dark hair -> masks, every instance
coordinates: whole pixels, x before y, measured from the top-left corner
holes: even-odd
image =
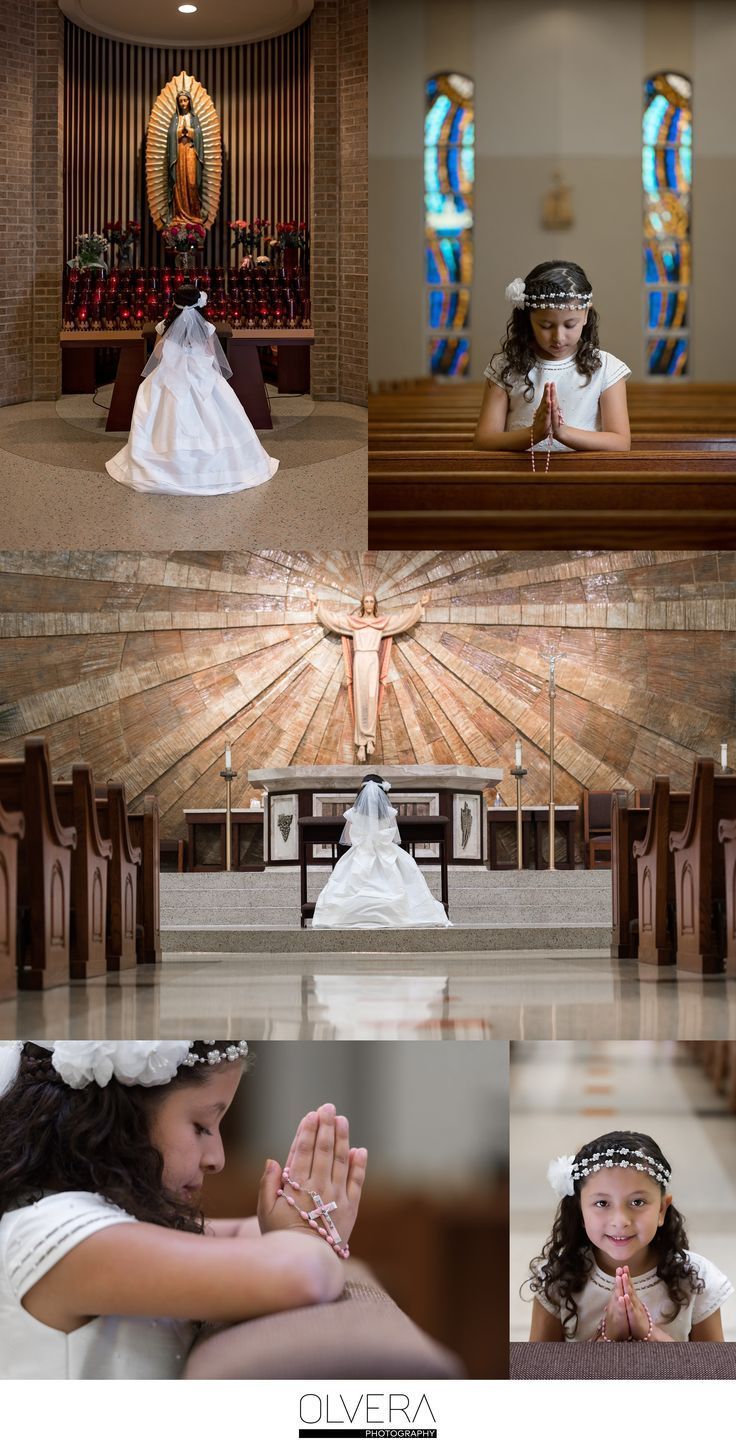
[[[562,1197],[550,1237],[542,1251],[530,1264],[531,1277],[525,1282],[534,1294],[542,1294],[560,1309],[563,1328],[571,1327],[573,1335],[577,1327],[577,1299],[589,1278],[591,1266],[591,1249],[584,1225],[580,1201],[582,1180],[575,1180],[573,1194]],[[665,1322],[673,1321],[679,1310],[704,1286],[687,1254],[688,1244],[683,1217],[671,1204],[651,1243],[657,1253],[656,1275],[665,1283],[673,1311],[663,1318]],[[583,1146],[575,1156],[577,1162],[617,1146],[633,1150],[639,1149],[662,1163],[669,1175],[671,1168],[662,1151],[651,1137],[641,1133],[615,1131],[599,1137]]]
[[[183,308],[189,306],[199,307],[198,302],[200,290],[197,284],[186,283],[176,290],[172,304],[165,316],[164,321],[163,334],[169,329],[176,318],[180,316]]]
[[[384,777],[371,773],[365,776],[362,780],[362,787],[371,781],[377,784],[383,789],[383,785]]]
[[[51,1051],[28,1041],[23,1045],[18,1079],[0,1100],[0,1214],[41,1198],[43,1193],[75,1190],[96,1192],[142,1221],[196,1233],[204,1233],[203,1212],[169,1192],[162,1183],[164,1160],[149,1138],[150,1109],[179,1087],[202,1083],[220,1071],[206,1063],[180,1068],[171,1083],[153,1088],[126,1087],[113,1078],[104,1089],[93,1083],[82,1089],[71,1089],[53,1068]],[[194,1052],[205,1056],[212,1048],[225,1050],[231,1041],[217,1041],[213,1044],[194,1043]]]
[[[510,384],[516,379],[524,377],[524,397],[532,398],[534,390],[530,375],[532,369],[538,362],[531,323],[530,310],[526,308],[514,308],[507,327],[506,337],[500,343],[501,353],[494,353],[491,363],[498,357],[506,359],[499,375],[503,384]],[[563,261],[552,261],[539,264],[525,278],[525,289],[541,296],[552,295],[562,290],[585,294],[593,291],[585,272],[577,264]],[[599,348],[598,314],[595,308],[590,306],[575,357],[576,370],[585,377],[587,383],[602,364]]]

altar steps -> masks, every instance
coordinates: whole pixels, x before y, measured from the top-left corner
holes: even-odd
[[[247,874],[163,874],[161,880],[162,945],[165,952],[296,953],[345,952],[446,953],[550,949],[589,950],[609,948],[611,933],[611,884],[609,872],[490,872],[481,868],[450,868],[449,889],[452,926],[449,930],[415,929],[320,930],[299,928],[299,875],[294,868]],[[328,875],[325,869],[310,870],[309,891],[314,898]],[[425,872],[430,888],[438,895],[439,871],[431,868]]]

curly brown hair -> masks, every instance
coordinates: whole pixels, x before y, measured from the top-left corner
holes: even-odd
[[[551,1235],[541,1254],[530,1262],[531,1276],[525,1283],[535,1295],[541,1294],[560,1309],[563,1330],[574,1336],[577,1326],[577,1299],[589,1278],[591,1269],[591,1248],[585,1229],[580,1201],[581,1180],[575,1180],[573,1193],[561,1199]],[[687,1254],[689,1246],[682,1215],[671,1204],[651,1243],[657,1253],[656,1274],[666,1285],[672,1309],[663,1319],[666,1324],[675,1319],[679,1311],[704,1286]],[[583,1145],[574,1158],[578,1162],[618,1146],[634,1151],[639,1150],[661,1162],[670,1174],[671,1167],[656,1142],[645,1133],[614,1131]]]
[[[497,357],[505,361],[500,373],[501,384],[509,386],[523,377],[525,398],[532,398],[535,390],[529,374],[539,361],[536,351],[529,309],[515,307],[507,326],[506,337],[500,341],[500,351],[492,355],[491,366]],[[584,294],[592,292],[592,287],[584,271],[576,263],[555,260],[537,265],[525,278],[525,289],[541,296],[552,295],[562,290]],[[595,308],[590,306],[575,357],[576,370],[589,382],[602,363],[599,349],[598,314]]]
[[[151,1088],[126,1087],[113,1078],[104,1089],[93,1083],[82,1089],[71,1089],[60,1077],[52,1065],[52,1052],[29,1041],[23,1044],[18,1079],[0,1099],[0,1214],[41,1198],[42,1194],[75,1190],[95,1192],[142,1221],[194,1233],[204,1232],[204,1217],[198,1207],[179,1199],[163,1186],[164,1159],[150,1140],[149,1123],[151,1110],[176,1088],[204,1082],[221,1070],[205,1063],[180,1068],[171,1083]],[[205,1057],[212,1048],[225,1050],[232,1041],[194,1042],[194,1052]]]

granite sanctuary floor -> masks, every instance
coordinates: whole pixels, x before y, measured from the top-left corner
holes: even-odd
[[[256,1039],[313,1040],[387,1039],[436,1040],[710,1039],[736,1038],[736,980],[679,974],[673,969],[646,971],[635,963],[612,960],[608,954],[565,951],[433,956],[365,954],[253,954],[246,957],[195,954],[80,984],[39,993],[26,992],[0,1006],[0,1037],[158,1037],[242,1035]]]
[[[279,395],[269,388],[275,427],[258,435],[269,453],[280,460],[279,471],[266,484],[231,495],[204,499],[141,495],[110,478],[104,464],[124,445],[127,433],[105,433],[105,416],[112,389],[108,386],[97,391],[95,404],[91,395],[66,395],[55,401],[27,403],[0,409],[0,497],[4,548],[56,549],[61,548],[192,548],[221,548],[228,541],[238,548],[333,549],[364,550],[367,544],[367,506],[366,411],[352,405]]]

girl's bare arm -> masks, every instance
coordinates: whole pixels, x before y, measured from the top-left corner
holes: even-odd
[[[222,1238],[260,1238],[261,1232],[257,1216],[251,1216],[243,1219],[223,1218],[210,1219],[205,1222],[207,1234]]]
[[[344,1265],[328,1245],[306,1227],[274,1231],[256,1239],[198,1235],[141,1223],[101,1229],[65,1255],[24,1297],[23,1307],[40,1322],[69,1333],[92,1317],[113,1315],[232,1322],[287,1309],[334,1300],[340,1295],[344,1282]]]
[[[724,1342],[725,1338],[722,1325],[721,1310],[719,1309],[692,1327],[689,1340],[696,1341]]]
[[[529,446],[529,439],[525,430],[518,429],[506,433],[505,428],[508,411],[508,396],[502,388],[495,384],[486,382],[481,409],[475,433],[473,446],[475,449],[520,451]]]
[[[631,447],[631,434],[628,416],[625,380],[621,379],[603,392],[600,400],[602,431],[577,429],[563,424],[553,429],[555,437],[570,448],[583,451],[607,451],[628,452]]]

